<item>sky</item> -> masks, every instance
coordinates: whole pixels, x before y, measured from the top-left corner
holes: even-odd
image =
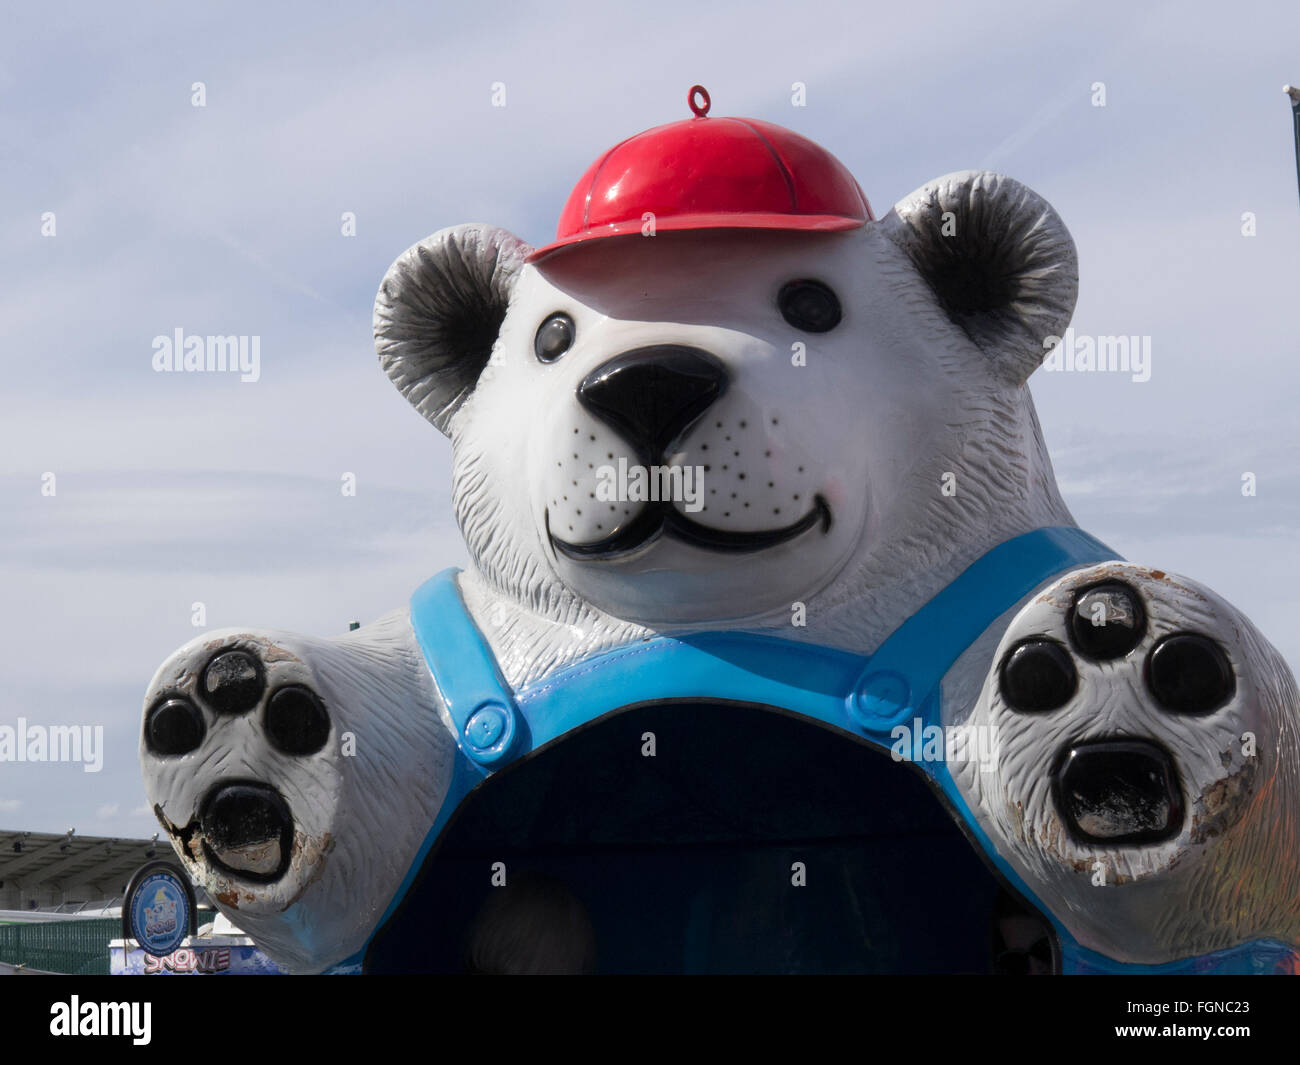
[[[194,604],[203,603],[206,629],[236,625],[333,635],[401,606],[424,577],[467,559],[449,507],[449,445],[404,402],[378,369],[370,331],[374,293],[389,263],[408,246],[444,226],[475,220],[502,225],[534,245],[548,241],[572,184],[603,150],[639,130],[686,117],[686,89],[707,85],[716,115],[745,115],[785,125],[824,145],[853,170],[878,216],[916,187],[955,169],[992,168],[1027,183],[1055,205],[1078,244],[1081,278],[1075,333],[1150,337],[1151,377],[1038,371],[1030,382],[1059,481],[1077,521],[1129,559],[1196,578],[1243,608],[1294,667],[1300,666],[1300,417],[1300,348],[1296,328],[1300,206],[1285,82],[1300,82],[1300,8],[1261,3],[931,3],[660,3],[653,5],[396,3],[9,5],[0,51],[0,665],[0,724],[103,725],[103,767],[0,763],[0,828],[143,837],[158,830],[145,805],[136,751],[143,691],[159,663],[197,633]],[[260,376],[154,372],[153,339],[184,333],[260,336]],[[344,473],[356,476],[356,496],[341,494]],[[1255,474],[1256,495],[1242,495],[1243,474]]]

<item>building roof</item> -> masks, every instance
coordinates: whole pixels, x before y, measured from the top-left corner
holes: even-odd
[[[131,875],[149,859],[171,857],[171,848],[155,836],[152,840],[77,835],[73,829],[65,833],[46,833],[0,829],[0,896],[20,886],[25,890],[41,886],[67,890],[75,887],[89,889],[87,896],[97,900],[115,900],[120,898]]]

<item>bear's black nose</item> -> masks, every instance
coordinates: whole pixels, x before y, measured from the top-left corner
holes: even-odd
[[[577,388],[580,404],[634,444],[650,462],[656,462],[674,441],[725,391],[728,379],[726,369],[718,358],[700,349],[675,345],[656,345],[631,350],[609,360],[588,374]]]
[[[1059,812],[1074,835],[1084,841],[1111,845],[1159,842],[1180,832],[1184,816],[1182,794],[1175,763],[1164,749],[1146,740],[1112,739],[1075,744],[1064,751],[1058,763],[1053,782],[1054,797]]]

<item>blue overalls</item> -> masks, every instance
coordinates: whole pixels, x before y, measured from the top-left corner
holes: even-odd
[[[594,655],[520,689],[511,690],[462,601],[453,569],[440,573],[416,590],[409,607],[412,626],[459,737],[453,774],[444,802],[406,877],[371,936],[393,916],[453,813],[472,789],[487,776],[574,729],[628,705],[681,699],[731,701],[769,706],[830,726],[888,751],[891,731],[899,724],[941,725],[941,680],[958,658],[996,619],[1049,579],[1080,567],[1119,558],[1113,550],[1075,527],[1050,527],[1020,535],[988,551],[901,626],[870,657],[759,634],[723,631],[671,637],[661,636]],[[1263,939],[1218,952],[1155,966],[1124,964],[1082,947],[999,854],[967,806],[943,759],[918,761],[1004,881],[1030,900],[1055,925],[1065,973],[1251,973],[1293,970],[1297,953],[1289,944]],[[359,971],[365,950],[334,971]]]

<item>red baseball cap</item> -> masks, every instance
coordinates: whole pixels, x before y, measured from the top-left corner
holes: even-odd
[[[691,88],[687,99],[695,117],[651,129],[618,143],[592,164],[570,194],[558,222],[555,242],[534,250],[527,258],[532,262],[570,246],[598,238],[641,233],[651,214],[655,231],[737,228],[833,232],[857,228],[874,219],[868,201],[844,164],[817,144],[783,127],[748,118],[707,118],[710,102],[707,90],[698,85]]]

